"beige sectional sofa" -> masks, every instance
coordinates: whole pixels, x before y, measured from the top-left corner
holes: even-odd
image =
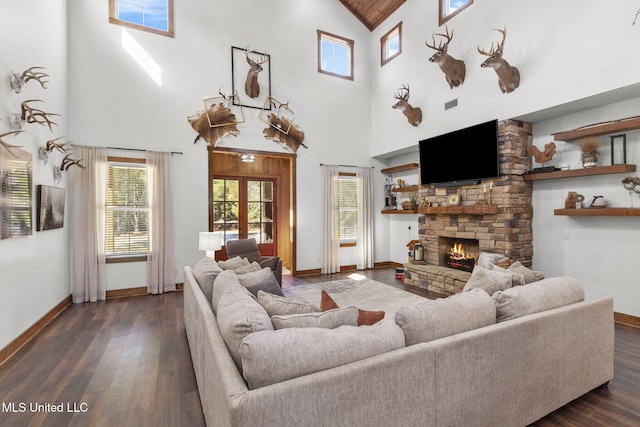
[[[584,302],[581,285],[569,278],[547,279],[490,297],[484,291],[478,290],[439,300],[398,308],[393,320],[386,318],[372,326],[343,326],[328,330],[294,328],[274,330],[245,294],[233,286],[233,274],[214,282],[213,299],[218,299],[218,317],[214,314],[213,305],[200,288],[191,268],[184,267],[184,319],[205,420],[211,426],[525,426],[612,379],[614,338],[612,299],[607,297]],[[248,327],[252,330],[239,344],[227,336]],[[309,374],[309,364],[331,364]],[[250,314],[243,320],[230,320],[245,310]],[[370,355],[360,353],[362,347],[372,347]],[[336,348],[341,346],[348,357],[344,360]],[[558,298],[549,296],[552,289],[560,290]]]

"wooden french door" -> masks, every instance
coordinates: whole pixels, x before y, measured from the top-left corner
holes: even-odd
[[[277,255],[277,236],[276,205],[274,197],[276,193],[276,179],[270,178],[217,176],[213,175],[212,192],[213,231],[223,232],[223,245],[229,240],[255,238],[262,255]]]

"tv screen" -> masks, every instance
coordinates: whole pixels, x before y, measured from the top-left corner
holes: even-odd
[[[449,133],[420,141],[419,146],[421,184],[462,185],[477,183],[483,179],[495,178],[499,177],[498,128],[497,119],[488,122],[476,125]]]

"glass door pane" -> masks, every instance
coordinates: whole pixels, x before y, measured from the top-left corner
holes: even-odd
[[[218,231],[223,233],[223,244],[230,240],[234,240],[240,238],[240,233],[239,210],[240,206],[239,189],[239,181],[236,179],[213,179],[213,231]]]

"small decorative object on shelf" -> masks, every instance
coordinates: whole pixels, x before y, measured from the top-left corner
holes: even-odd
[[[624,187],[628,192],[630,199],[630,208],[634,208],[633,195],[634,192],[640,193],[640,178],[633,176],[627,176],[621,181]],[[638,191],[635,190],[636,187],[638,187]]]
[[[580,148],[582,152],[581,158],[582,160],[582,164],[584,168],[594,167],[598,166],[599,151],[600,144],[597,139],[591,138],[587,139],[580,144]]]
[[[413,209],[417,209],[418,207],[418,201],[419,197],[418,193],[410,193],[409,196],[409,200],[410,208]]]
[[[450,194],[449,197],[448,204],[451,206],[456,206],[460,205],[460,194],[456,193],[452,194]]]
[[[607,206],[607,201],[602,197],[604,196],[594,196],[589,206],[589,208],[606,208]]]

